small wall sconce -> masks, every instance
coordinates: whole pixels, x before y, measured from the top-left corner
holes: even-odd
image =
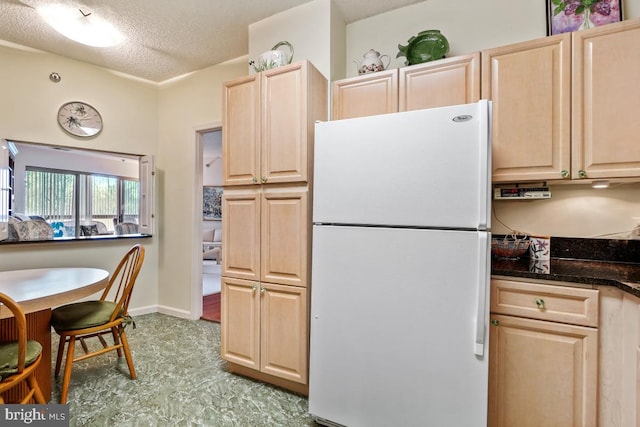
[[[607,180],[600,180],[596,181],[593,181],[592,184],[592,188],[596,189],[609,188],[609,181]]]

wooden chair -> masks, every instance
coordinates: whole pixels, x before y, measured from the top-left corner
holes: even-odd
[[[67,354],[60,398],[60,403],[64,404],[67,400],[72,368],[73,363],[116,350],[119,358],[124,353],[130,373],[132,379],[137,379],[124,326],[133,322],[128,314],[128,307],[133,288],[144,259],[144,247],[137,243],[125,255],[110,278],[109,283],[101,296],[100,300],[86,301],[65,305],[57,308],[52,311],[51,325],[60,336],[55,369],[55,377],[59,375],[65,345],[67,344]],[[84,340],[93,337],[98,338],[103,347],[96,350],[90,351]],[[79,340],[85,354],[74,358],[76,340]],[[109,345],[102,335],[112,335],[114,345]],[[113,300],[108,300],[110,293]]]
[[[2,394],[24,383],[28,392],[18,403],[25,404],[33,400],[38,404],[43,404],[47,403],[44,398],[36,379],[35,372],[42,358],[42,346],[36,340],[27,340],[27,327],[25,314],[17,303],[7,295],[0,293],[0,306],[6,307],[12,312],[17,332],[17,341],[13,341],[0,343],[0,404],[9,403],[4,400]]]

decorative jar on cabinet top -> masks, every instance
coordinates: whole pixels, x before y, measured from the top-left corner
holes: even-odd
[[[352,60],[358,65],[358,74],[364,74],[374,72],[383,71],[389,66],[390,62],[390,58],[386,55],[382,55],[377,51],[371,49],[364,54],[363,55],[363,60],[361,61],[357,59]],[[384,64],[383,59],[386,58],[386,65]]]

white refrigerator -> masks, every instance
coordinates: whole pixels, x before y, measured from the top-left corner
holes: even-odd
[[[316,123],[313,219],[309,412],[318,423],[331,426],[370,427],[409,426],[486,426],[488,375],[488,310],[490,266],[490,103],[484,100],[477,103],[353,119]]]

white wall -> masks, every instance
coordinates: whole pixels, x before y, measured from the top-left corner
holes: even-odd
[[[0,44],[0,136],[7,139],[135,154],[156,155],[158,136],[157,108],[158,100],[156,85],[144,81],[128,79],[104,69],[66,58],[8,44]],[[158,238],[116,240],[107,242],[86,242],[44,243],[20,245],[0,245],[0,270],[40,267],[85,266],[97,267],[112,271],[128,248],[133,244],[139,242],[145,246],[147,254],[132,298],[131,309],[145,310],[156,305],[158,290]],[[104,120],[104,129],[98,136],[88,139],[75,138],[65,133],[58,125],[56,119],[58,109],[64,102],[79,100],[87,102],[99,110]],[[51,72],[57,72],[63,77],[59,83],[52,83],[48,77]]]
[[[203,186],[222,186],[222,132],[220,130],[204,133],[202,138],[203,146]],[[202,230],[207,231],[213,229],[222,229],[222,222],[219,220],[202,220]]]
[[[405,57],[396,58],[398,51],[398,44],[406,45],[409,38],[424,30],[437,29],[446,37],[450,45],[450,56],[454,56],[546,36],[547,32],[545,0],[494,0],[480,1],[458,0],[428,0],[347,25],[347,47],[346,52],[347,76],[354,76],[358,74],[354,59],[361,60],[364,53],[370,49],[374,49],[392,58],[390,69],[404,66]],[[640,17],[640,0],[625,0],[623,4],[623,18],[627,19]]]
[[[202,191],[202,161],[197,144],[196,131],[220,127],[222,119],[222,83],[247,74],[247,60],[245,56],[236,60],[210,67],[160,85],[158,103],[159,128],[157,166],[160,171],[157,188],[159,210],[164,214],[158,232],[162,249],[159,254],[159,305],[162,312],[185,317],[195,317],[191,310],[191,303],[196,304],[196,299],[192,292],[192,283],[201,282],[201,277],[193,277],[202,261],[202,243],[201,226],[202,210],[200,202]]]
[[[294,46],[293,62],[308,59],[328,80],[331,75],[331,22],[332,16],[330,0],[315,0],[270,17],[249,26],[249,58],[256,60],[261,53],[272,49],[279,41],[288,41]],[[254,70],[247,68],[251,73]]]
[[[588,185],[571,184],[551,186],[552,198],[547,200],[525,201],[494,201],[494,214],[492,229],[495,233],[510,233],[513,229],[534,235],[544,235],[574,237],[613,238],[630,238],[631,231],[640,221],[640,183],[630,183],[626,184],[613,184],[607,189],[593,189]]]
[[[222,155],[222,133],[219,129],[218,131],[207,132],[203,134],[203,180],[202,184],[205,186],[222,186],[222,163],[221,159]]]

